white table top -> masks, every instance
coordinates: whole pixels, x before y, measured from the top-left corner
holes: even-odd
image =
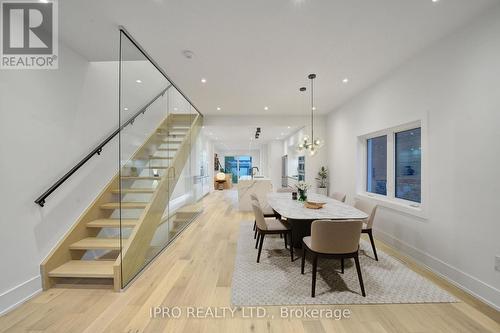
[[[268,193],[267,196],[268,204],[278,213],[282,216],[290,219],[305,220],[328,219],[364,219],[368,217],[367,214],[351,206],[323,195],[312,193],[308,193],[308,200],[318,202],[326,202],[322,209],[309,209],[304,207],[304,203],[292,199],[292,193]]]

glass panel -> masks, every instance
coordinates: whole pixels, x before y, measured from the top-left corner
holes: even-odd
[[[197,138],[197,133],[200,131],[201,125],[197,120],[197,114],[188,101],[174,88],[169,91],[169,109],[171,120],[169,127],[169,146],[174,153],[172,163],[172,174],[169,178],[169,186],[171,195],[169,202],[169,215],[168,219],[169,229],[169,241],[173,240],[201,211],[201,206],[197,204],[196,185],[199,180],[198,173],[195,169],[196,165],[196,156],[197,150],[194,143]]]
[[[119,115],[121,130],[119,135],[120,149],[120,167],[119,190],[116,200],[118,204],[111,218],[120,218],[120,242],[122,287],[126,286],[131,279],[166,245],[165,237],[158,236],[169,232],[162,223],[164,216],[168,216],[167,181],[165,175],[168,170],[169,160],[161,158],[165,129],[167,125],[167,95],[165,91],[171,85],[165,78],[126,35],[121,32],[120,67],[120,106]]]
[[[415,202],[421,202],[421,128],[416,128],[395,134],[395,177],[395,197]]]
[[[383,195],[387,195],[387,136],[379,136],[381,137],[372,138],[367,140],[367,186],[366,188],[367,192]]]

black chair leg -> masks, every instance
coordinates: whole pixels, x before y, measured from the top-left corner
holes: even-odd
[[[378,260],[378,258],[375,245],[372,233],[372,229],[370,229],[369,228],[368,233],[370,240],[371,244],[375,259],[376,259],[377,262]]]
[[[256,221],[254,221],[253,229],[255,232],[256,228]]]
[[[341,272],[343,275],[344,271],[344,258],[341,258]]]
[[[256,239],[255,248],[256,250],[258,248],[258,244],[260,237],[260,232],[258,232],[257,235]]]
[[[259,248],[258,250],[257,263],[259,263],[260,259],[261,252],[262,250],[263,242],[265,234],[260,234]]]
[[[303,251],[302,252],[301,271],[301,274],[304,274],[305,263],[306,255],[306,247],[304,243],[302,246]]]
[[[283,238],[283,234],[280,234],[280,238]]]
[[[287,234],[284,234],[284,240],[285,248],[288,248],[287,238]],[[283,238],[283,234],[280,234],[280,238]]]
[[[313,261],[312,280],[312,284],[311,297],[315,297],[316,280],[317,266],[318,257],[315,253],[313,256]]]
[[[294,252],[293,241],[293,237],[291,231],[289,232],[290,240],[290,245],[291,259],[292,263],[294,260],[294,255],[293,250]],[[285,233],[285,238],[287,237]]]
[[[363,281],[360,267],[358,255],[357,255],[354,257],[357,273],[363,297],[366,297]]]

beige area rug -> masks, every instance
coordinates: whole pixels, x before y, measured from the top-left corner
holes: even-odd
[[[290,252],[284,248],[283,239],[273,235],[266,235],[262,251],[260,263],[256,263],[257,252],[252,230],[253,222],[241,222],[235,266],[232,283],[232,304],[239,306],[320,304],[373,304],[396,303],[427,303],[458,302],[455,298],[430,281],[406,267],[403,263],[378,249],[379,262],[374,260],[369,242],[362,240],[360,246],[360,263],[367,296],[362,298],[353,259],[345,260],[345,274],[340,274],[340,260],[322,258],[318,259],[318,268],[315,298],[310,297],[311,287],[312,266],[310,261],[306,260],[305,275],[300,274],[301,250],[297,254],[294,262],[290,262]]]

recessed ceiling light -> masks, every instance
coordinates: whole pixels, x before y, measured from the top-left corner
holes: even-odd
[[[349,81],[349,79],[347,78],[345,78],[341,81],[344,83],[348,83]]]
[[[179,109],[176,107],[174,107],[174,111],[177,111]]]
[[[123,109],[126,111],[130,110],[126,107]]]
[[[264,110],[268,111],[266,110],[269,110],[269,108],[270,107],[266,106],[265,105]]]
[[[218,107],[216,108],[218,112],[219,111],[221,110],[221,107]]]
[[[312,110],[315,111],[316,109],[315,105],[314,107],[313,105]]]
[[[439,0],[432,0],[433,3],[435,3],[439,2]]]
[[[204,78],[202,78],[201,81],[201,83],[205,83],[208,81]]]
[[[292,127],[288,126],[286,127],[289,129]]]
[[[138,83],[142,83],[143,82],[139,79],[138,79],[134,82]]]

